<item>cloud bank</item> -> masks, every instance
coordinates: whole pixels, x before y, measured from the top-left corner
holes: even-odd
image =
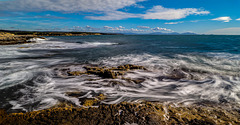
[[[240,27],[229,27],[231,28],[226,28],[213,30],[206,32],[209,34],[225,35],[239,35],[240,33]]]
[[[201,10],[203,9],[189,8],[177,9],[169,8],[165,8],[162,6],[154,6],[152,9],[148,10],[146,14],[143,15],[143,18],[146,19],[155,19],[170,20],[174,20],[184,18],[187,16],[192,15],[203,15],[211,13],[209,11]]]
[[[124,12],[118,11],[110,12],[106,12],[105,15],[101,16],[87,16],[87,18],[95,20],[119,20],[129,18],[133,18],[150,19],[168,20],[175,20],[185,18],[190,15],[206,15],[210,13],[210,12],[205,10],[193,8],[174,9],[172,8],[165,8],[161,6],[155,6],[151,9],[147,10],[147,12],[143,14],[126,13]]]
[[[120,20],[130,18],[152,19],[167,20],[175,20],[184,18],[191,15],[205,15],[210,13],[210,12],[202,9],[192,8],[184,8],[178,9],[170,8],[166,8],[160,5],[154,6],[150,9],[146,10],[145,12],[139,13],[129,13],[124,11],[120,11],[120,10],[130,6],[140,8],[144,8],[144,6],[140,5],[141,1],[142,2],[147,0],[18,0],[14,1],[0,1],[0,7],[1,5],[0,11],[25,12],[34,12],[51,11],[65,13],[89,13],[94,14],[90,16],[86,16],[87,19],[96,20]]]
[[[169,24],[170,25],[175,24],[179,24],[184,22],[182,21],[178,22],[167,22],[163,24]]]
[[[103,11],[103,12],[116,10],[129,6],[134,5],[138,2],[144,1],[146,0],[18,0],[14,1],[1,1],[0,4],[1,7],[0,10],[17,11],[27,11],[31,12],[42,11],[48,11],[67,12],[71,13],[76,12],[99,12]]]

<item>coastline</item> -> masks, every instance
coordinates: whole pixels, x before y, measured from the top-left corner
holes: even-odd
[[[214,71],[197,67],[196,61],[192,67],[193,68],[184,66],[180,67],[172,65],[170,58],[164,58],[147,54],[143,55],[123,55],[110,58],[107,56],[99,61],[91,63],[72,63],[72,58],[70,63],[64,64],[57,62],[48,67],[43,64],[41,68],[47,67],[47,71],[35,72],[36,78],[29,77],[29,79],[33,79],[36,84],[44,85],[43,90],[38,92],[42,93],[44,91],[48,92],[45,83],[50,82],[49,88],[63,86],[67,88],[68,84],[75,83],[71,86],[75,89],[64,91],[55,91],[64,96],[56,96],[58,102],[48,107],[35,108],[31,106],[41,105],[31,101],[27,104],[21,103],[30,109],[21,110],[16,103],[10,103],[15,106],[11,111],[6,108],[5,111],[0,109],[0,124],[90,124],[178,124],[240,124],[239,105],[235,105],[231,98],[228,100],[220,96],[217,102],[211,101],[212,98],[208,100],[203,99],[198,102],[190,103],[181,100],[181,93],[175,95],[171,93],[171,90],[176,90],[175,92],[182,90],[181,85],[184,87],[190,85],[190,87],[186,87],[186,91],[197,86],[209,84],[214,84],[216,79],[211,80],[203,79],[199,75],[219,75],[221,78],[221,72]],[[131,96],[131,92],[136,95],[143,93],[146,98],[159,94],[157,93],[152,93],[148,95],[149,90],[161,93],[159,95],[166,95],[169,91],[171,97],[180,98],[176,101],[160,99],[156,100],[149,100],[142,98],[143,96],[136,96],[134,100],[122,98],[118,98],[111,103],[111,97],[104,90],[114,88],[111,93],[121,92],[126,97]],[[115,48],[112,52],[118,50],[114,47],[119,47],[122,51],[123,45],[130,46],[113,40],[114,43],[108,42],[104,36],[102,41],[89,41],[72,45],[70,46],[83,45],[96,44],[102,47],[105,45],[104,51],[110,45]],[[163,74],[159,72],[154,72],[153,66],[147,66],[155,64],[157,65],[166,63],[174,68]],[[40,61],[35,58],[27,58],[23,64],[27,64],[27,67],[34,65],[33,60]],[[19,48],[15,46],[5,46],[5,48],[25,49],[29,46],[39,45],[30,44],[28,45],[19,45]],[[52,45],[51,41],[38,43],[42,45],[50,44],[46,49],[46,51],[60,46]],[[15,75],[20,76],[15,79],[27,79],[26,71]],[[235,73],[238,77],[239,71],[236,67],[232,72],[228,71],[225,73],[231,75]],[[55,62],[48,57],[55,56],[48,54],[46,59],[43,60],[44,64],[48,64],[46,61]],[[43,81],[55,77],[59,78],[54,85],[51,81]],[[85,59],[90,52],[88,51],[83,56],[75,55]],[[206,89],[214,92],[219,90],[211,87]],[[224,86],[225,90],[231,90],[231,86]],[[204,91],[198,91],[195,93],[203,93],[195,95],[204,95]],[[61,45],[68,45],[69,43],[60,42]],[[194,58],[191,56],[180,55],[192,59]],[[24,58],[20,58],[15,62],[20,62]],[[74,82],[80,78],[82,82]],[[33,52],[31,51],[25,55],[28,56]],[[40,95],[36,94],[34,101]],[[47,99],[47,96],[42,96],[42,99]],[[74,103],[73,98],[80,103]],[[129,89],[128,93],[122,88]],[[82,87],[89,87],[85,91]],[[154,85],[152,86],[141,87],[145,85]],[[23,92],[26,96],[30,93]],[[17,95],[16,100],[21,100]],[[67,57],[64,54],[61,59]],[[78,39],[86,37],[75,37]],[[213,59],[214,62],[221,61]],[[97,91],[101,86],[103,89]],[[194,91],[200,88],[195,87]],[[22,100],[27,101],[23,96]],[[122,36],[117,36],[118,40]],[[126,42],[126,38],[121,41]],[[75,49],[72,53],[77,53]],[[191,66],[189,62],[186,66]],[[16,89],[21,89],[18,85]],[[23,71],[20,67],[19,72]],[[10,71],[9,75],[14,74]],[[177,48],[171,48],[175,51]],[[220,95],[218,92],[214,95]],[[162,68],[163,64],[158,67]],[[12,89],[11,86],[7,91]],[[186,81],[190,81],[188,85]],[[164,86],[160,86],[161,82]],[[204,58],[196,58],[199,59],[206,59]],[[232,88],[237,88],[234,85]],[[130,36],[123,36],[129,38]],[[97,55],[93,53],[90,55]],[[6,62],[10,61],[6,59]],[[203,64],[201,61],[199,64]],[[40,65],[38,62],[36,65]],[[15,91],[11,91],[7,94]],[[36,35],[35,37],[40,37]],[[82,86],[78,84],[83,84]],[[36,86],[40,88],[41,86]],[[137,91],[142,89],[142,91]],[[92,94],[87,94],[89,92]]]
[[[122,34],[107,33],[103,33],[85,32],[46,32],[28,31],[16,31],[0,30],[0,45],[11,45],[18,44],[33,43],[37,41],[33,40],[30,39],[34,39],[37,38],[46,39],[42,36],[80,36],[97,35],[120,35]]]
[[[81,103],[81,106],[78,106],[72,103],[68,102],[60,102],[54,106],[46,109],[36,111],[26,112],[8,113],[4,110],[0,110],[0,124],[4,125],[13,124],[80,124],[87,124],[91,125],[104,124],[136,124],[140,125],[149,124],[207,124],[211,125],[218,124],[228,124],[235,125],[240,124],[240,115],[238,110],[227,105],[208,102],[201,104],[192,104],[188,105],[179,103],[167,102],[160,102],[146,101],[142,100],[131,102],[122,102],[115,104],[105,104],[101,102],[108,98],[105,94],[97,93],[92,97],[82,97],[86,93],[78,91],[75,92],[68,92],[65,94],[69,97],[73,97],[78,98]],[[120,78],[127,81],[135,84],[139,84],[144,81],[132,78],[125,78],[121,76],[127,72],[138,71],[147,71],[146,67],[135,65],[127,64],[125,65],[121,65],[117,67],[107,67],[87,66],[83,68],[86,70],[75,71],[71,71],[67,69],[61,72],[67,76],[76,77],[83,75],[95,75],[100,77],[103,79],[112,79]],[[179,75],[175,75],[173,76],[169,76],[168,79],[179,79],[183,76]],[[121,85],[121,82],[115,82],[111,84],[117,84]],[[88,81],[95,81],[93,79]]]
[[[240,124],[238,111],[230,109],[225,109],[218,106],[200,106],[194,105],[190,106],[186,106],[171,104],[167,104],[155,102],[146,102],[142,102],[134,103],[127,102],[123,102],[119,104],[109,104],[111,105],[102,104],[93,107],[89,106],[85,107],[75,107],[71,105],[64,103],[51,108],[38,111],[29,112],[25,113],[13,113],[7,114],[4,110],[0,110],[0,124],[4,125],[11,124],[73,124],[84,124],[88,125],[107,124],[136,124],[140,125],[151,124],[149,125],[156,124],[207,124],[211,125],[220,124],[228,124],[235,125]]]

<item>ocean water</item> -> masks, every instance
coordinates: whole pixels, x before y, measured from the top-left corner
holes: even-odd
[[[78,98],[66,96],[66,92],[82,92],[86,93],[80,98],[89,98],[98,93],[103,93],[108,98],[100,103],[109,104],[119,103],[123,101],[137,101],[142,100],[188,104],[205,103],[240,105],[240,36],[217,36],[213,35],[193,36],[177,36],[131,35],[117,35],[115,36],[95,36],[47,37],[47,40],[37,39],[37,43],[17,45],[0,46],[0,108],[4,108],[10,112],[23,111],[33,111],[48,108],[57,104],[57,103],[66,101],[81,107],[81,103]],[[74,77],[66,75],[65,69],[73,71],[83,70],[83,66],[90,65],[106,66],[109,67],[122,65],[124,64],[132,64],[144,66],[148,69],[147,71],[137,70],[126,73],[124,77],[135,79],[144,79],[144,82],[137,84],[120,79],[103,79],[93,75],[85,75]],[[112,81],[117,81],[123,84],[112,84]],[[177,77],[173,79],[172,76]],[[89,79],[96,79],[93,81]]]

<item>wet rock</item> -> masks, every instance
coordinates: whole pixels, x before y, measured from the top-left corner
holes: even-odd
[[[128,64],[127,65],[123,65],[121,66],[108,68],[104,67],[94,67],[88,66],[82,67],[86,69],[86,72],[80,71],[76,71],[68,72],[68,75],[71,76],[76,76],[86,74],[93,74],[103,78],[110,78],[115,79],[119,76],[125,75],[124,74],[127,70],[131,70],[138,69],[145,70],[147,69],[142,66],[140,66]]]
[[[81,105],[89,107],[90,106],[94,106],[99,105],[101,101],[102,101],[107,97],[103,94],[101,94],[93,93],[93,95],[95,97],[89,98],[80,98],[88,93],[84,92],[67,92],[66,95],[69,96],[79,98],[79,100],[81,103]]]
[[[125,70],[131,70],[138,69],[147,70],[145,67],[136,65],[128,64],[124,65],[122,65],[117,67],[118,69]]]
[[[82,108],[72,107],[55,107],[53,108],[25,113],[17,113],[7,114],[0,111],[0,116],[2,116],[2,119],[0,119],[0,124],[4,125],[15,124],[74,124],[85,124],[89,125],[106,124],[123,124],[128,123],[130,124],[135,123],[139,125],[143,125],[150,124],[148,125],[163,124],[195,124],[207,124],[211,125],[220,124],[229,124],[236,125],[240,124],[240,117],[239,112],[232,110],[228,110],[220,108],[212,107],[188,106],[175,106],[171,104],[165,105],[158,103],[149,102],[135,103],[131,103],[123,102],[119,104],[106,105],[102,104],[97,107],[91,107],[87,108],[81,107]]]
[[[130,78],[126,78],[122,77],[123,80],[125,80],[130,83],[132,82],[136,84],[139,84],[145,81],[145,79],[143,78],[133,78],[135,79]]]
[[[137,84],[139,84],[145,81],[146,80],[142,78],[138,78],[136,79],[132,79],[133,82]]]
[[[77,76],[85,74],[88,74],[86,72],[78,71],[71,71],[73,72],[68,71],[67,74],[70,76]]]
[[[122,82],[118,81],[109,81],[108,87],[109,86],[116,86],[117,85],[124,86],[124,84]]]
[[[102,94],[100,94],[97,96],[92,98],[84,99],[80,99],[80,101],[81,101],[83,106],[87,106],[87,107],[91,106],[95,106],[99,105],[101,101],[102,101],[107,97]]]
[[[86,92],[66,92],[67,97],[68,96],[75,97],[80,97],[86,94]]]
[[[33,43],[37,42],[34,40],[30,40],[30,39],[37,38],[44,38],[42,37],[38,37],[34,35],[15,35],[13,34],[0,32],[0,45],[6,45],[21,44],[29,43]]]
[[[179,80],[177,79],[187,78],[187,74],[184,72],[178,69],[173,69],[169,76],[168,75],[169,78]]]

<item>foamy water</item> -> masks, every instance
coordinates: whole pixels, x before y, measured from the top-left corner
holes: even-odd
[[[90,98],[96,93],[101,93],[107,96],[107,99],[101,102],[107,104],[119,103],[123,101],[133,101],[142,100],[181,103],[189,104],[196,103],[201,103],[207,101],[214,103],[238,105],[240,102],[240,70],[239,66],[240,62],[239,54],[224,52],[207,52],[199,54],[197,53],[175,53],[170,56],[163,53],[156,54],[147,52],[143,53],[127,53],[112,55],[113,52],[118,53],[119,48],[124,49],[125,44],[110,40],[102,41],[98,38],[92,41],[84,39],[79,42],[73,42],[59,41],[55,39],[51,40],[39,40],[34,44],[15,45],[7,46],[1,46],[0,65],[0,90],[1,98],[0,107],[12,110],[30,111],[48,108],[57,104],[57,103],[66,101],[81,107],[81,103],[78,98],[67,96],[66,92],[80,92],[85,93],[81,98]],[[95,75],[67,76],[67,71],[79,71],[84,70],[83,66],[90,65],[96,65],[110,67],[115,67],[124,64],[132,64],[144,66],[148,69],[147,71],[141,70],[128,71],[123,77],[134,79],[143,79],[142,83],[138,84],[124,80],[120,77],[116,79],[103,79]],[[114,81],[120,83],[115,85]]]

